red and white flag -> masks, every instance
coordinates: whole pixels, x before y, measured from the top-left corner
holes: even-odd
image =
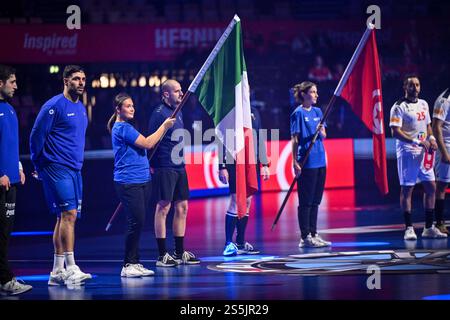
[[[383,107],[382,98],[381,75],[374,27],[369,27],[364,35],[347,68],[334,95],[339,95],[349,103],[353,111],[363,122],[368,129],[372,131],[373,135],[373,151],[375,178],[376,184],[382,194],[388,194],[388,188],[386,160],[385,140],[383,118]]]

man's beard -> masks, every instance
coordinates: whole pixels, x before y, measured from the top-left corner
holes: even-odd
[[[13,99],[14,93],[10,95],[5,93],[4,92],[0,98],[0,100],[7,101],[11,101]]]
[[[75,95],[79,97],[81,97],[85,91],[84,87],[83,90],[80,94],[78,90],[79,89],[74,89],[68,92],[72,95]]]

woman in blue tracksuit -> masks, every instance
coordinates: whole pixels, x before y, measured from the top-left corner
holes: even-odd
[[[164,122],[154,133],[147,137],[145,137],[141,134],[128,122],[134,118],[135,109],[132,98],[128,94],[120,93],[114,98],[114,112],[109,121],[107,127],[112,136],[112,144],[115,158],[114,167],[114,182],[116,191],[121,202],[126,212],[128,226],[126,236],[124,264],[121,273],[121,277],[137,277],[154,275],[153,271],[143,267],[139,260],[139,243],[141,232],[145,217],[148,202],[151,191],[151,178],[147,156],[147,149],[153,148],[161,138],[166,130],[173,126],[175,119],[168,118]]]
[[[317,225],[318,207],[321,201],[325,185],[326,171],[326,155],[323,142],[326,136],[325,126],[319,124],[323,116],[320,108],[314,106],[318,98],[317,87],[313,82],[306,81],[298,84],[294,88],[294,95],[299,105],[291,115],[290,121],[294,171],[298,178],[297,182],[299,202],[298,215],[301,237],[299,247],[319,247],[330,246],[332,243],[324,240],[317,234]],[[316,130],[320,130],[318,138],[312,148],[310,155],[303,167],[301,165]]]

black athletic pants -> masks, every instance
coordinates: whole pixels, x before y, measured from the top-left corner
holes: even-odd
[[[14,220],[15,209],[16,195],[16,186],[11,186],[7,192],[5,188],[0,187],[0,284],[4,285],[6,283],[10,281],[14,276],[8,262],[8,249],[11,233],[13,228]]]
[[[325,184],[326,172],[326,167],[320,167],[322,168],[303,169],[297,182],[299,202],[298,215],[301,236],[304,240],[310,232],[313,237],[317,232],[317,223],[318,207],[321,201],[323,194]]]
[[[139,244],[141,233],[144,224],[146,212],[148,208],[149,198],[151,194],[151,180],[147,183],[139,184],[122,184],[115,182],[115,188],[118,196],[125,210],[127,219],[127,227],[125,243],[125,250],[124,265],[128,264],[135,264],[140,263]]]

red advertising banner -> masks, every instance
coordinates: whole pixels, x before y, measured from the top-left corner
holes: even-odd
[[[355,183],[354,176],[354,160],[353,139],[326,139],[324,143],[327,156],[327,175],[325,188],[337,188],[354,187]],[[201,190],[223,188],[228,187],[218,179],[218,161],[216,149],[195,152],[185,152],[185,158],[187,163],[186,168],[189,180],[190,190]],[[271,143],[267,143],[267,148],[271,162],[270,172],[271,176],[269,180],[260,182],[262,191],[273,191],[288,190],[294,176],[292,165],[292,149],[290,141],[278,141],[279,144],[278,148],[272,148],[279,154],[275,155],[270,155]]]
[[[217,23],[180,23],[125,25],[82,25],[80,30],[68,30],[65,25],[0,25],[3,46],[0,52],[0,62],[5,63],[32,63],[115,62],[148,62],[173,60],[187,50],[207,51],[212,48],[228,23]],[[319,41],[321,36],[325,36],[334,46],[354,46],[359,39],[363,26],[359,23],[344,21],[242,21],[245,47],[260,50],[283,48],[295,49],[296,42],[304,40],[304,36],[312,40]],[[405,21],[397,21],[391,24],[385,21],[383,31],[379,36],[379,41],[402,41],[405,37],[406,27]],[[420,21],[421,26],[417,28],[418,32],[424,33],[435,28],[429,21]]]

